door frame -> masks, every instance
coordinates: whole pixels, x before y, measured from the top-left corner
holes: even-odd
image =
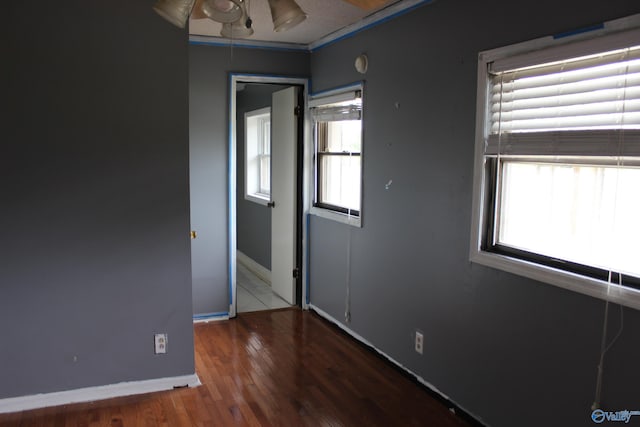
[[[302,87],[303,110],[302,140],[303,144],[302,170],[298,170],[298,174],[302,174],[302,216],[297,219],[302,226],[301,276],[302,280],[301,293],[301,304],[303,309],[308,309],[309,303],[309,281],[308,238],[309,234],[308,223],[305,219],[309,214],[312,203],[311,185],[312,179],[312,158],[313,154],[310,122],[306,113],[310,82],[308,78],[255,74],[229,73],[229,95],[228,162],[228,247],[229,255],[228,276],[229,298],[229,317],[235,317],[237,313],[237,273],[236,269],[237,235],[236,215],[237,211],[237,149],[236,126],[236,91],[238,83],[254,83],[296,85]]]

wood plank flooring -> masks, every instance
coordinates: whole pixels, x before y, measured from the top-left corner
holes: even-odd
[[[272,426],[416,426],[459,427],[470,425],[452,414],[444,405],[387,363],[313,313],[293,308],[241,314],[234,320],[195,325],[196,369],[203,386],[94,402],[0,415],[0,427],[102,427]]]

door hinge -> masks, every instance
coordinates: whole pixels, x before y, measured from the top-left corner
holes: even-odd
[[[294,115],[299,116],[300,116],[301,112],[302,111],[301,106],[300,107],[299,105],[294,108]]]
[[[300,278],[300,269],[298,268],[294,268],[293,271],[293,278],[298,279]]]

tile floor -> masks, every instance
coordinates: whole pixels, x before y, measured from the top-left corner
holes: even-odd
[[[239,262],[237,265],[237,312],[239,313],[266,310],[289,307],[290,305],[278,296],[272,291],[270,286],[263,281]]]

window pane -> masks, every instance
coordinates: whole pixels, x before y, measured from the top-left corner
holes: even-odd
[[[498,243],[551,257],[640,276],[640,220],[640,168],[629,167],[554,164],[507,161],[503,165],[501,203],[499,214]]]
[[[261,153],[266,155],[270,155],[271,145],[271,139],[270,141],[271,134],[270,117],[266,117],[262,123],[262,141]]]
[[[260,160],[260,193],[266,195],[270,195],[270,175],[271,177],[270,168],[270,160],[271,160],[269,155],[261,155]]]
[[[361,154],[363,141],[362,130],[362,90],[358,88],[333,93],[324,97],[312,99],[310,103],[310,114],[314,124],[315,138],[315,195],[314,206],[343,213],[348,212],[355,217],[360,216],[361,204]]]
[[[327,140],[325,150],[331,152],[352,152],[359,153],[361,150],[361,120],[347,120],[343,121],[337,121],[327,122],[327,132],[326,136]]]
[[[245,195],[254,198],[265,200],[269,200],[270,190],[270,117],[269,107],[245,113]]]
[[[351,156],[323,155],[320,160],[321,174],[320,192],[321,196],[320,202],[359,211],[360,209],[360,156]]]

